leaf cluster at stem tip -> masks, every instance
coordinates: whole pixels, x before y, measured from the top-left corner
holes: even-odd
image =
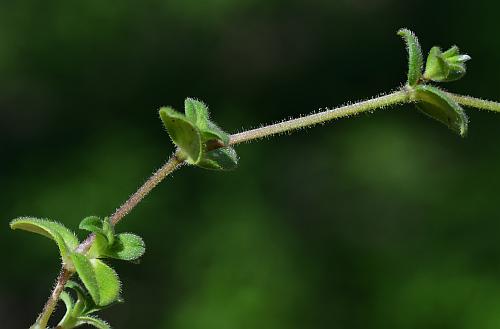
[[[467,134],[468,126],[468,119],[462,107],[442,90],[436,86],[429,85],[429,82],[446,82],[455,81],[463,77],[466,72],[465,62],[470,61],[470,56],[464,54],[460,54],[459,48],[455,46],[444,52],[438,46],[431,49],[427,58],[424,72],[424,59],[421,46],[418,39],[414,33],[407,29],[401,29],[397,32],[405,41],[408,52],[408,70],[406,88],[410,96],[411,100],[415,102],[418,109],[428,116],[444,124],[463,137]]]

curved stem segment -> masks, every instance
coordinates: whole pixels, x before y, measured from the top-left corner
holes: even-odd
[[[184,162],[185,158],[183,158],[177,151],[162,167],[155,172],[153,174],[136,192],[123,204],[111,215],[110,220],[111,225],[115,225],[125,216],[146,196],[164,179]]]
[[[492,101],[485,100],[469,96],[460,95],[452,93],[446,92],[453,100],[461,105],[469,107],[497,112],[500,112],[500,103]]]
[[[112,225],[116,225],[124,217],[136,206],[164,179],[181,165],[183,164],[185,159],[177,151],[163,166],[153,173],[153,175],[133,194],[111,215],[109,220]],[[76,249],[77,252],[84,253],[89,250],[95,238],[95,234],[90,234]]]
[[[147,180],[125,203],[116,210],[110,218],[111,224],[116,224],[126,215],[152,190],[164,179],[177,168],[184,163],[184,159],[176,152],[170,159]],[[30,329],[45,329],[52,314],[58,302],[60,296],[67,282],[74,273],[69,271],[63,267],[57,279],[56,283],[42,312],[37,319],[34,325],[31,326]],[[95,238],[95,234],[91,234],[77,247],[76,252],[85,253],[91,246]]]
[[[258,139],[282,133],[313,126],[320,123],[343,117],[349,116],[368,111],[382,108],[397,104],[406,103],[411,102],[409,94],[406,90],[402,89],[389,94],[364,101],[317,113],[312,114],[302,117],[231,135],[230,144],[233,145]],[[159,169],[124,203],[110,216],[110,220],[111,224],[115,225],[146,197],[154,188],[170,174],[180,166],[185,163],[185,159],[177,152]],[[47,325],[48,321],[56,306],[60,295],[63,290],[65,285],[73,273],[63,269],[58,278],[56,285],[43,311],[40,315],[32,329],[45,329]],[[77,247],[76,252],[83,253],[89,250],[95,239],[95,235],[91,234]]]
[[[263,127],[250,130],[235,134],[231,136],[230,143],[232,145],[250,141],[278,134],[292,131],[309,127],[335,119],[354,115],[368,111],[382,108],[397,104],[405,103],[409,102],[409,93],[405,90],[399,90],[389,94],[368,100],[336,108],[281,122]]]

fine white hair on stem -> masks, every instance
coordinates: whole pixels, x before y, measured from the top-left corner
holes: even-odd
[[[307,128],[340,118],[353,116],[358,114],[388,107],[392,105],[409,102],[409,94],[406,90],[402,89],[388,94],[384,94],[367,100],[355,103],[348,103],[342,106],[330,109],[326,108],[322,111],[316,112],[303,116],[286,120],[286,119],[275,123],[241,132],[231,135],[230,145],[233,145],[263,138],[267,138],[274,135],[279,135],[290,132]]]

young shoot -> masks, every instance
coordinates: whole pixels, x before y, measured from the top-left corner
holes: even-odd
[[[50,220],[31,217],[22,217],[12,220],[9,227],[40,234],[53,240],[59,249],[62,267],[56,283],[42,311],[30,329],[48,329],[50,319],[59,301],[64,303],[67,312],[54,328],[59,329],[70,329],[86,324],[102,329],[110,329],[110,325],[94,315],[99,311],[121,301],[122,286],[118,274],[107,263],[111,259],[135,262],[145,253],[145,244],[139,236],[131,233],[116,233],[115,227],[141,200],[173,171],[185,164],[211,170],[224,171],[236,169],[239,160],[234,147],[238,144],[310,127],[336,119],[403,104],[414,104],[416,109],[443,124],[460,136],[466,136],[468,129],[468,118],[462,106],[478,109],[500,112],[500,103],[447,92],[437,84],[459,80],[466,74],[466,63],[472,57],[461,53],[456,45],[445,51],[438,47],[432,47],[425,61],[418,39],[414,33],[407,29],[397,31],[405,42],[408,53],[408,65],[407,80],[404,86],[378,97],[332,109],[233,134],[226,133],[210,118],[208,108],[203,102],[190,98],[185,99],[184,114],[170,107],[162,107],[159,111],[160,118],[176,150],[169,160],[159,169],[124,203],[111,216],[103,218],[92,216],[83,219],[78,228],[89,232],[88,237],[81,242],[75,234],[60,223]]]

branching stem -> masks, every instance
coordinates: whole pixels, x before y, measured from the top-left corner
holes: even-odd
[[[176,152],[170,159],[147,180],[125,203],[116,210],[110,218],[111,224],[116,224],[126,215],[155,187],[172,172],[185,162]],[[46,303],[42,312],[38,317],[36,323],[29,329],[45,329],[51,316],[54,311],[60,296],[67,282],[74,273],[67,270],[63,267],[58,277],[55,285]],[[95,238],[95,234],[90,234],[76,249],[77,252],[84,253],[89,250]]]
[[[338,118],[349,116],[364,112],[387,107],[392,105],[411,102],[410,97],[410,93],[405,89],[401,89],[386,95],[360,102],[281,122],[231,135],[230,142],[231,145],[247,142],[274,135],[309,127]],[[179,152],[177,152],[159,169],[121,206],[111,215],[110,221],[114,226],[125,216],[165,178],[185,162]],[[56,306],[60,295],[63,290],[65,285],[73,274],[63,268],[59,276],[56,284],[45,306],[43,311],[38,318],[36,323],[31,327],[34,329],[45,329],[49,319],[53,312]],[[84,253],[89,250],[95,238],[95,234],[91,234],[76,249],[77,252]]]
[[[428,70],[429,61],[427,62],[426,71],[422,79],[423,57],[419,43],[414,33],[406,29],[402,29],[397,33],[405,39],[409,53],[409,69],[407,85],[391,93],[363,101],[316,113],[245,131],[231,135],[229,141],[229,145],[234,145],[313,126],[322,123],[341,118],[398,104],[417,102],[423,102],[432,105],[432,113],[437,107],[439,111],[451,112],[457,117],[456,112],[460,112],[460,108],[441,95],[441,89],[425,85],[429,80],[438,81],[446,81],[450,78],[455,78],[452,73],[462,76],[465,72],[464,64],[470,57],[458,54],[458,49],[451,49],[443,54],[448,53],[451,57],[442,58],[442,63],[432,69],[430,77]],[[115,225],[129,213],[161,182],[170,174],[186,162],[182,152],[178,151],[159,169],[109,217],[111,225]],[[49,320],[55,308],[67,282],[74,273],[63,266],[53,290],[36,322],[30,329],[46,329]],[[449,93],[445,93],[458,104],[479,109],[500,112],[500,103]],[[89,250],[96,238],[95,234],[90,234],[74,251],[83,254]],[[221,141],[212,139],[204,145],[204,151],[210,151],[224,146]],[[451,123],[448,113],[431,114],[431,116],[446,124],[446,120],[442,120],[442,115]],[[464,133],[466,125],[462,124],[460,128],[460,133]],[[466,122],[466,118],[460,117],[460,123]],[[448,70],[444,75],[443,64]],[[452,68],[458,66],[462,71]]]

